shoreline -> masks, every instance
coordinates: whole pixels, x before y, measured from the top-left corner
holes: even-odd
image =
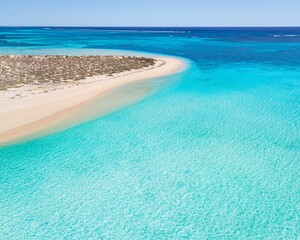
[[[118,74],[111,77],[101,76],[90,77],[76,85],[72,85],[60,86],[60,89],[47,89],[43,92],[39,92],[38,95],[31,95],[16,99],[12,99],[10,94],[2,94],[0,105],[0,145],[6,145],[25,138],[44,129],[48,128],[58,123],[90,103],[90,102],[123,85],[133,82],[161,77],[179,72],[184,69],[185,63],[175,58],[161,57],[156,57],[158,64],[142,70],[135,70]],[[19,90],[22,92],[22,88]]]

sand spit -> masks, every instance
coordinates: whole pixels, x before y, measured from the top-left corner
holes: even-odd
[[[94,99],[122,85],[135,81],[159,77],[175,73],[181,71],[185,65],[182,61],[174,58],[159,58],[129,57],[125,56],[121,57],[108,56],[104,57],[93,56],[89,57],[43,56],[25,56],[31,59],[51,59],[50,67],[46,64],[43,68],[36,63],[29,64],[30,60],[27,62],[18,64],[17,59],[24,56],[3,56],[6,59],[10,59],[11,70],[2,75],[0,81],[3,87],[0,91],[0,143],[5,144],[25,137],[58,123],[87,104]],[[97,60],[104,62],[111,68],[104,67],[97,63]],[[58,62],[65,64],[66,68],[59,68]],[[83,63],[92,65],[88,67],[83,67]],[[5,64],[1,61],[1,70]],[[23,73],[24,78],[17,78]],[[70,63],[64,59],[71,59]],[[116,60],[116,66],[112,63]],[[14,76],[11,78],[5,78],[8,76]],[[50,77],[54,74],[55,78]],[[27,79],[25,76],[31,76]]]

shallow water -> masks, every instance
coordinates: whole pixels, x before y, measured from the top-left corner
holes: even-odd
[[[300,90],[300,28],[270,29],[131,29],[63,28],[55,29],[33,28],[0,28],[0,53],[90,54],[109,54],[111,50],[103,52],[96,49],[120,49],[185,57],[191,61],[191,66],[182,74],[163,79],[164,83],[139,101],[101,117],[97,117],[87,122],[61,132],[23,143],[0,148],[0,239],[7,239],[221,239],[298,239],[300,235]]]

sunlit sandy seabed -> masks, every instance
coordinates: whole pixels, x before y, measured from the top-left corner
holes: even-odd
[[[177,29],[139,29],[127,31],[92,29],[14,29],[0,28],[0,36],[6,36],[0,43],[0,53],[41,52],[78,53],[86,50],[98,54],[99,49],[122,49],[189,58],[189,67],[185,72],[161,79],[152,80],[139,97],[103,116],[89,115],[89,121],[63,131],[22,143],[0,148],[0,239],[7,239],[102,239],[297,239],[300,235],[300,183],[300,44],[297,40],[300,29]],[[99,108],[96,102],[94,108]]]

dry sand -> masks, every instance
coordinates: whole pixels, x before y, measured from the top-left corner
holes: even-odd
[[[47,85],[34,89],[30,86],[27,86],[12,90],[3,92],[0,96],[0,144],[6,144],[27,136],[48,127],[66,118],[79,109],[86,105],[94,99],[120,86],[131,82],[164,76],[181,71],[184,67],[184,63],[176,58],[154,58],[158,60],[156,65],[142,70],[135,70],[128,72],[116,74],[112,77],[102,76],[94,76],[82,81],[77,85],[72,84],[60,86],[59,89]]]

